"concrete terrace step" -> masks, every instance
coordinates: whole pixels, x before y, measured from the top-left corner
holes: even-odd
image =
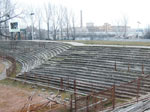
[[[142,64],[144,64],[144,73],[149,75],[150,71],[149,69],[150,65],[150,48],[134,47],[126,47],[104,46],[74,46],[66,44],[59,42],[25,42],[18,41],[14,42],[8,42],[4,43],[0,42],[0,49],[2,52],[6,52],[11,56],[15,57],[17,61],[19,61],[22,65],[22,71],[28,72],[26,78],[27,81],[60,87],[60,79],[63,78],[64,82],[65,89],[67,89],[68,83],[67,78],[69,78],[69,82],[70,90],[73,90],[73,82],[75,78],[78,83],[78,91],[87,93],[92,91],[94,86],[94,91],[101,91],[112,86],[114,83],[118,86],[123,83],[126,83],[136,79],[142,76]],[[137,85],[129,85],[126,87],[120,87],[116,88],[116,96],[128,98],[129,97],[133,97],[136,95],[136,91]],[[150,77],[141,82],[140,94],[145,94],[149,91],[150,83]],[[17,75],[20,80],[25,78],[23,74]],[[10,50],[12,44],[16,44],[16,49]],[[128,62],[130,66],[130,71],[127,73],[128,67]],[[115,61],[117,70],[118,71],[114,71],[115,67]],[[45,47],[40,47],[43,43]],[[25,49],[28,52],[24,52]],[[30,49],[29,51],[26,49]]]

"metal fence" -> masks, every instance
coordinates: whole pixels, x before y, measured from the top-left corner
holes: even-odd
[[[129,103],[134,101],[135,102],[139,102],[137,101],[142,100],[142,98],[141,96],[146,94],[146,93],[150,91],[149,86],[150,88],[150,75],[146,75],[148,76],[142,76],[137,79],[136,79],[124,84],[122,84],[119,86],[115,86],[115,83],[112,87],[100,92],[95,92],[85,96],[78,96],[78,95],[74,89],[74,94],[71,95],[70,100],[70,111],[73,112],[96,112],[108,109],[111,110],[115,109],[116,107],[120,105]],[[124,101],[124,103],[118,102],[117,99]],[[129,101],[131,102],[126,102]]]

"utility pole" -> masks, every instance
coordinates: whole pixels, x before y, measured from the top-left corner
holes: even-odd
[[[80,20],[81,18],[80,22],[80,26],[82,29],[83,25],[82,14],[82,9],[80,12]]]

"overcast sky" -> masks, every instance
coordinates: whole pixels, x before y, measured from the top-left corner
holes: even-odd
[[[76,15],[79,19],[80,14],[80,10],[84,11],[83,12],[83,21],[84,27],[87,22],[92,22],[96,25],[102,25],[106,22],[116,25],[116,21],[120,20],[124,17],[122,16],[127,16],[128,18],[128,25],[132,27],[133,28],[137,28],[138,24],[137,25],[137,21],[140,21],[141,23],[140,27],[146,27],[149,23],[150,25],[150,9],[149,4],[150,6],[150,0],[14,0],[21,6],[19,7],[24,7],[31,6],[37,8],[35,7],[40,7],[45,3],[50,2],[57,5],[57,4],[60,5],[60,4],[67,7],[75,12]]]

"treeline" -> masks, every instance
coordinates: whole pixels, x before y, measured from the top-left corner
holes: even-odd
[[[0,11],[0,35],[7,38],[7,37],[9,38],[10,37],[10,33],[8,31],[8,20],[15,18],[19,18],[22,22],[21,24],[27,26],[27,35],[32,33],[32,28],[31,28],[33,25],[34,36],[37,36],[31,38],[46,39],[50,39],[54,40],[61,39],[75,39],[75,35],[76,33],[75,29],[77,22],[75,16],[75,15],[72,10],[68,10],[66,7],[59,5],[52,4],[49,2],[44,4],[39,7],[35,8],[31,7],[19,9],[21,13],[17,14],[15,13],[18,12],[18,8],[15,4],[11,3],[11,0],[0,0],[0,9],[3,9],[1,10]],[[46,35],[42,36],[46,33]]]

